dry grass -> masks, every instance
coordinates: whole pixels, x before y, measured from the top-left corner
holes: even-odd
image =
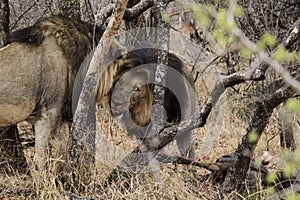
[[[73,171],[77,176],[76,183],[66,179],[62,183],[60,180],[60,171],[65,168],[66,158],[61,155],[66,155],[67,150],[68,132],[68,128],[63,127],[61,135],[52,141],[51,156],[48,156],[47,165],[46,169],[38,172],[35,168],[32,160],[33,152],[33,148],[26,150],[26,157],[30,167],[31,175],[21,174],[17,172],[13,174],[0,174],[0,200],[13,199],[68,199],[68,195],[64,189],[66,181],[74,193],[84,197],[92,197],[96,199],[215,199],[218,195],[212,183],[209,179],[205,181],[198,178],[210,172],[203,169],[196,169],[198,177],[189,182],[185,182],[186,177],[191,177],[187,168],[182,166],[169,164],[164,164],[161,171],[163,184],[156,182],[151,173],[138,174],[128,179],[122,178],[115,183],[105,186],[107,176],[111,173],[112,169],[107,163],[102,163],[100,158],[96,161],[96,167],[91,166],[84,157],[81,160],[79,169],[83,173]],[[240,141],[252,113],[251,104],[241,100],[240,96],[235,96],[232,91],[229,91],[224,99],[227,104],[221,105],[211,115],[206,126],[197,130],[196,131],[197,158],[205,162],[213,162],[220,156],[234,151]],[[126,152],[132,151],[136,146],[134,138],[128,137],[105,112],[101,112],[101,118],[104,119],[100,125],[106,133],[106,137],[113,145]],[[267,142],[278,130],[276,118],[274,114],[257,148],[257,156],[261,152],[266,149]],[[281,150],[279,146],[279,138],[277,135],[269,144],[270,153],[275,157],[272,168],[278,169],[282,168],[280,161],[281,155]],[[249,189],[243,192],[244,199],[262,199],[266,197],[265,192],[260,183],[258,181],[256,190]],[[209,87],[204,87],[205,81],[199,80],[197,86],[200,102],[203,102],[208,93]],[[121,151],[110,152],[102,146],[98,144],[102,154],[111,157],[111,152],[116,159],[121,159],[122,155]],[[294,124],[295,134],[299,132],[299,116],[297,116]],[[299,147],[300,135],[298,133],[296,139]],[[170,151],[171,147],[168,147],[166,152]],[[242,87],[249,87],[245,85]]]

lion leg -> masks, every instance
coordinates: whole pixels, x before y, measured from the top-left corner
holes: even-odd
[[[59,120],[60,118],[57,109],[52,108],[54,109],[49,109],[42,112],[42,115],[40,119],[34,124],[35,128],[35,162],[39,170],[43,169],[44,164],[45,166],[47,151],[47,147],[50,140],[50,136],[56,134],[59,129]]]

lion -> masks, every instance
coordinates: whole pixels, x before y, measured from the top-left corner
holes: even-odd
[[[0,126],[4,127],[16,124],[24,120],[32,122],[35,128],[35,137],[36,159],[41,165],[45,149],[51,135],[55,135],[58,131],[61,120],[66,119],[70,120],[72,115],[71,108],[72,91],[75,78],[81,64],[87,55],[94,47],[101,37],[101,31],[97,30],[97,36],[94,35],[94,27],[80,21],[78,21],[61,16],[54,16],[42,20],[30,27],[19,30],[8,35],[6,39],[7,46],[0,49]]]
[[[0,49],[0,126],[4,127],[16,124],[25,120],[32,122],[35,128],[35,146],[36,150],[35,159],[40,167],[44,164],[43,158],[47,144],[51,136],[57,134],[62,120],[70,120],[72,116],[72,95],[76,76],[82,63],[88,55],[92,55],[94,46],[99,40],[103,32],[99,29],[82,22],[60,16],[54,16],[42,20],[30,27],[11,33],[6,40],[7,46]],[[151,112],[153,97],[153,86],[151,78],[154,72],[151,63],[156,63],[157,52],[153,49],[138,51],[132,51],[113,62],[103,74],[97,86],[95,101],[99,102],[109,99],[111,108],[111,114],[119,117],[126,125],[126,116],[121,107],[128,108],[133,123],[128,123],[126,128],[129,134],[133,134],[140,138],[145,138],[144,131],[151,122]],[[173,77],[168,76],[166,84],[172,87],[166,89],[165,105],[167,117],[166,123],[178,123],[182,120],[189,119],[193,110],[193,103],[191,103],[195,98],[191,95],[193,90],[193,79],[179,58],[169,53],[169,65],[182,76]],[[189,132],[177,138],[178,147],[182,153],[190,158],[194,157],[194,144],[193,133]],[[125,102],[122,96],[132,94],[129,101]],[[151,68],[140,69],[136,66],[146,64]],[[136,74],[131,74],[129,69],[139,69]],[[173,93],[175,88],[179,89],[180,93]],[[121,75],[130,76],[125,80]],[[147,84],[142,85],[144,80],[148,80]],[[117,83],[122,83],[120,88]],[[128,90],[129,93],[121,93]],[[172,70],[167,71],[172,74]]]
[[[96,102],[102,102],[102,104],[108,104],[111,111],[111,115],[120,121],[129,135],[133,135],[142,140],[149,136],[147,131],[151,126],[151,112],[153,105],[153,94],[155,73],[157,64],[158,52],[156,48],[139,48],[136,50],[130,51],[118,59],[107,68],[107,72],[103,75],[99,82],[96,97]],[[169,53],[168,58],[167,74],[166,78],[164,102],[165,116],[165,126],[172,124],[176,124],[191,118],[196,107],[196,100],[194,84],[194,79],[191,73],[179,58],[173,54]],[[191,131],[176,137],[178,149],[183,156],[193,160],[195,158],[194,133]],[[106,75],[111,75],[111,78],[102,77]]]

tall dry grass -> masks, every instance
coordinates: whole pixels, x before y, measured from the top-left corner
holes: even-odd
[[[210,173],[208,171],[200,168],[196,169],[196,177],[190,174],[190,170],[186,167],[178,165],[168,164],[163,164],[161,168],[162,182],[158,183],[151,173],[136,174],[129,178],[120,177],[115,183],[105,185],[108,176],[111,172],[112,168],[98,160],[95,165],[89,163],[89,160],[84,157],[80,160],[78,171],[68,168],[66,158],[68,147],[69,128],[65,125],[62,129],[60,135],[52,139],[44,169],[40,171],[36,170],[33,160],[34,148],[29,148],[25,150],[26,157],[30,170],[30,174],[24,174],[16,172],[10,174],[0,173],[0,199],[4,200],[9,199],[69,199],[70,195],[66,189],[70,189],[75,194],[85,198],[104,199],[214,199],[218,196],[217,185],[213,185],[210,179],[204,179],[203,176]],[[234,151],[240,141],[253,114],[253,108],[251,103],[255,100],[256,96],[249,92],[249,85],[246,83],[239,88],[249,96],[244,98],[244,94],[236,93],[230,89],[225,93],[223,101],[224,105],[218,105],[219,110],[213,110],[212,114],[209,118],[205,127],[196,130],[196,138],[197,158],[204,162],[213,162],[219,157],[223,155]],[[256,153],[258,156],[267,146],[274,158],[271,168],[276,169],[280,169],[283,167],[281,161],[282,150],[279,145],[279,135],[270,140],[274,134],[278,133],[278,125],[275,111],[272,116],[269,124],[266,128],[257,148]],[[102,119],[100,125],[105,131],[107,139],[120,148],[129,152],[133,150],[137,145],[133,137],[128,137],[108,115],[102,110],[100,114]],[[243,199],[262,199],[266,198],[266,191],[258,180],[255,188],[248,188],[240,194],[232,194],[240,196]],[[199,79],[196,86],[200,103],[203,103],[209,92],[211,86],[203,79]],[[297,115],[293,124],[296,135],[296,140],[299,146],[300,137],[299,132],[299,123],[300,119]],[[76,175],[76,179],[72,179],[71,172]],[[186,182],[186,177],[190,178],[191,182]],[[218,111],[225,112],[220,114]],[[64,176],[61,175],[64,170]]]

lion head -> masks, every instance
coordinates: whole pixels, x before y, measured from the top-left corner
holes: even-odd
[[[153,103],[153,93],[158,54],[157,49],[151,48],[146,49],[139,49],[130,52],[125,56],[113,63],[102,76],[99,84],[103,95],[103,89],[109,82],[110,91],[106,95],[106,100],[110,107],[112,115],[122,123],[129,134],[142,138],[146,137],[147,131],[151,122],[151,114]],[[193,89],[193,77],[183,65],[180,59],[173,54],[169,54],[169,66],[167,66],[167,73],[165,89],[164,105],[164,113],[160,116],[165,117],[166,125],[179,122],[190,117],[192,112],[193,100],[190,94]],[[108,79],[102,77],[107,76],[110,74],[114,74],[110,83],[109,81],[103,82]],[[100,97],[101,91],[98,91],[98,101]],[[114,68],[114,73],[112,72]]]

